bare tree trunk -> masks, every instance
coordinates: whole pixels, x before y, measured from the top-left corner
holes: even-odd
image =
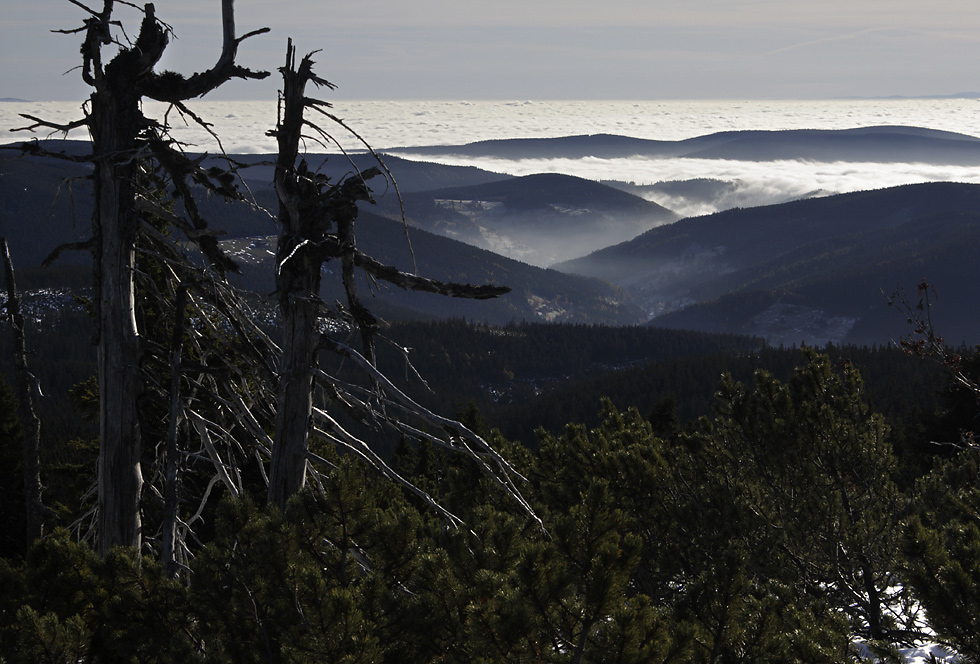
[[[140,464],[141,436],[138,403],[143,390],[140,337],[136,322],[134,284],[135,248],[139,219],[135,204],[136,144],[141,116],[133,83],[135,76],[124,75],[117,80],[103,80],[102,88],[92,95],[91,131],[96,159],[94,178],[95,208],[93,223],[95,250],[96,311],[98,323],[98,356],[100,396],[100,450],[98,472],[98,514],[99,552],[104,555],[112,546],[140,547],[141,535],[140,498],[143,480]]]
[[[144,117],[139,104],[144,97],[170,102],[183,109],[182,101],[204,94],[232,78],[262,78],[266,73],[249,71],[234,64],[239,42],[263,29],[236,39],[232,0],[222,0],[223,44],[216,66],[188,78],[172,73],[157,75],[153,72],[169,42],[167,27],[157,21],[153,4],[144,4],[143,19],[137,39],[130,47],[121,47],[111,60],[103,65],[102,48],[119,43],[111,35],[117,22],[111,19],[114,0],[105,0],[103,11],[86,19],[82,77],[93,89],[90,113],[86,119],[93,141],[95,211],[93,217],[95,304],[97,321],[100,400],[100,450],[98,474],[98,551],[104,555],[112,546],[141,546],[140,502],[143,480],[140,463],[142,445],[139,406],[145,383],[141,366],[143,349],[137,324],[134,287],[135,249],[141,221],[137,199],[139,159],[148,158],[152,123]]]
[[[333,183],[309,168],[298,152],[304,129],[309,131],[313,141],[332,140],[317,124],[303,118],[308,108],[349,130],[343,121],[327,112],[329,103],[305,96],[306,84],[332,88],[331,84],[313,74],[311,54],[303,58],[297,67],[294,47],[290,39],[282,73],[284,82],[279,119],[275,133],[279,147],[274,180],[280,203],[276,282],[284,335],[276,428],[269,478],[268,502],[282,508],[290,497],[305,485],[310,430],[315,417],[325,418],[313,409],[313,389],[317,375],[323,377],[317,366],[317,349],[330,348],[340,351],[320,333],[321,302],[319,298],[322,263],[337,258],[347,299],[347,314],[362,336],[364,360],[380,401],[386,399],[374,360],[374,338],[381,324],[359,300],[355,283],[355,268],[403,288],[460,297],[483,299],[500,296],[510,289],[491,285],[477,286],[440,282],[401,272],[393,266],[383,264],[357,250],[354,233],[359,201],[373,201],[365,181],[382,173],[375,167]],[[368,458],[375,458],[362,441],[350,437],[327,415],[328,428],[339,434],[331,439]],[[510,469],[485,442],[455,423],[444,421],[448,429],[469,439],[498,464],[505,475]],[[381,414],[372,405],[361,403],[374,417]],[[525,504],[511,483],[501,480],[515,496]],[[417,416],[427,419],[413,402],[411,409]],[[464,444],[460,448],[476,458],[478,454]],[[341,407],[351,407],[351,402],[340,398]]]
[[[0,251],[3,257],[7,291],[7,311],[10,320],[14,343],[14,359],[22,434],[22,448],[26,527],[25,532],[25,548],[29,548],[43,533],[43,520],[42,487],[39,467],[40,423],[33,406],[32,377],[28,368],[26,347],[25,326],[15,282],[14,272],[5,238],[0,238]]]
[[[290,496],[302,489],[305,483],[307,458],[313,399],[313,378],[317,363],[316,351],[318,343],[316,296],[318,288],[310,298],[294,291],[287,308],[283,310],[283,345],[275,436],[269,477],[268,502],[282,508]]]
[[[181,390],[182,366],[182,353],[185,311],[187,304],[187,286],[182,286],[178,289],[175,307],[175,323],[171,346],[171,404],[166,453],[166,463],[164,496],[163,541],[162,560],[166,576],[171,579],[177,577],[178,565],[176,546],[178,542],[177,529],[180,498],[181,470],[182,465],[180,443],[182,416]]]
[[[316,214],[315,202],[318,191],[311,174],[297,173],[297,162],[306,102],[304,95],[306,83],[313,78],[310,59],[305,58],[296,70],[295,51],[290,40],[287,50],[286,64],[283,70],[283,110],[277,130],[279,148],[275,172],[275,184],[280,201],[276,283],[283,329],[283,343],[275,436],[269,476],[268,503],[284,508],[287,499],[304,487],[312,408],[313,380],[319,334],[317,322],[322,259],[317,245],[324,239],[330,220]]]

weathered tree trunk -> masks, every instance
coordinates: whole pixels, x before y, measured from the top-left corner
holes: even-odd
[[[99,553],[103,554],[116,545],[139,547],[141,535],[140,498],[143,480],[140,464],[141,435],[138,405],[143,386],[140,337],[136,322],[134,281],[135,249],[139,220],[135,202],[136,144],[141,119],[136,92],[137,73],[109,67],[99,89],[91,96],[91,130],[96,160],[94,178],[95,208],[93,222],[95,255],[96,311],[98,323],[98,374],[100,390],[100,450],[98,472],[98,513]]]
[[[171,345],[171,403],[166,452],[166,467],[165,474],[162,561],[166,576],[171,579],[176,577],[179,565],[177,557],[178,534],[177,529],[181,489],[182,453],[180,442],[182,428],[182,402],[181,391],[183,338],[187,292],[186,286],[182,286],[178,289],[175,307],[175,322]]]
[[[278,152],[275,173],[275,183],[280,202],[279,216],[280,230],[276,259],[277,268],[276,283],[283,329],[283,341],[275,436],[269,476],[268,503],[284,508],[287,499],[304,487],[312,409],[313,381],[319,335],[318,316],[322,258],[318,246],[324,239],[329,221],[316,214],[317,187],[307,173],[297,173],[297,161],[306,105],[304,94],[306,83],[313,78],[310,59],[305,58],[296,70],[295,51],[290,40],[283,75],[283,110],[277,130]]]
[[[40,444],[40,423],[33,406],[32,377],[28,369],[24,318],[21,312],[12,263],[5,238],[0,238],[0,252],[3,258],[7,291],[7,312],[10,320],[14,344],[14,360],[22,434],[22,451],[26,525],[25,534],[25,550],[43,535],[43,521],[42,486],[40,476],[39,450]]]
[[[344,122],[326,111],[330,104],[304,96],[307,82],[323,87],[334,87],[313,73],[311,55],[304,57],[297,68],[294,47],[289,41],[285,66],[281,70],[284,82],[279,121],[275,133],[279,146],[274,182],[280,202],[276,281],[284,334],[276,429],[269,478],[268,503],[284,508],[286,501],[305,485],[310,430],[315,415],[336,434],[335,442],[350,446],[366,458],[374,458],[363,442],[352,438],[329,418],[313,410],[313,390],[316,377],[321,375],[317,365],[317,349],[330,348],[340,352],[320,331],[321,302],[319,298],[322,265],[327,260],[338,259],[347,299],[347,313],[363,339],[363,358],[377,390],[374,396],[384,401],[383,375],[375,368],[373,344],[380,323],[358,299],[355,283],[355,267],[402,288],[484,300],[504,294],[510,289],[491,285],[475,286],[440,282],[405,273],[377,261],[357,250],[354,233],[359,201],[373,201],[365,181],[381,173],[377,167],[331,183],[300,159],[299,148],[303,130],[307,128],[318,141],[330,136],[314,123],[304,119],[304,112],[309,108],[346,128]],[[485,442],[455,423],[441,420],[449,429],[469,439],[498,463],[505,474],[509,468]],[[362,403],[373,416],[388,419],[366,403]],[[526,507],[512,483],[502,481]],[[409,409],[431,421],[415,403]],[[472,456],[478,455],[465,445],[460,447]],[[341,398],[342,407],[351,407],[351,403]]]
[[[318,283],[312,296],[303,293],[314,286],[306,280],[301,280],[302,287],[292,282],[296,288],[287,298],[288,302],[283,307],[283,342],[276,426],[269,478],[268,502],[282,508],[290,496],[301,490],[305,483],[307,458],[313,401],[313,378],[317,363],[317,348],[319,336],[317,328],[317,307]],[[315,271],[319,275],[319,265]]]
[[[154,125],[141,114],[140,103],[146,97],[180,105],[184,100],[204,94],[233,77],[258,78],[265,76],[236,66],[235,57],[239,43],[254,33],[236,39],[232,0],[221,0],[223,36],[221,55],[213,68],[186,78],[176,74],[156,75],[153,70],[168,44],[168,29],[156,20],[153,4],[146,4],[138,38],[131,47],[121,49],[103,66],[102,48],[117,43],[111,38],[113,0],[105,0],[103,11],[86,19],[82,78],[94,88],[87,122],[92,137],[94,170],[93,250],[100,395],[100,450],[98,474],[98,551],[103,554],[116,545],[139,547],[141,543],[140,503],[142,486],[139,403],[145,386],[141,366],[143,349],[137,324],[134,279],[136,243],[141,222],[137,199],[139,159],[148,157],[148,129]]]

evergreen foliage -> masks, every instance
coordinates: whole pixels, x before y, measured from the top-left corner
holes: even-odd
[[[328,481],[292,502],[284,514],[255,507],[248,495],[261,502],[262,479],[251,479],[241,502],[227,500],[198,533],[208,545],[189,565],[190,588],[166,583],[151,560],[102,562],[62,533],[42,541],[26,561],[7,555],[0,645],[35,661],[168,661],[132,649],[126,629],[140,631],[140,620],[177,625],[187,639],[156,651],[211,661],[554,661],[825,662],[852,660],[851,639],[877,637],[882,648],[919,637],[907,619],[908,594],[892,592],[904,583],[929,610],[930,624],[965,653],[971,652],[976,540],[973,466],[961,459],[920,485],[915,526],[902,538],[906,486],[926,459],[900,468],[889,428],[865,403],[865,387],[854,365],[804,349],[804,363],[791,372],[784,366],[801,354],[766,350],[753,357],[774,372],[758,371],[752,388],[727,376],[717,386],[714,415],[693,424],[678,418],[671,392],[648,392],[648,418],[605,402],[597,426],[570,425],[559,435],[539,431],[537,449],[506,441],[489,428],[496,421],[473,400],[457,406],[457,419],[492,442],[529,482],[522,490],[543,521],[544,530],[523,516],[473,464],[427,444],[400,443],[391,465],[464,521],[465,529],[449,531],[420,499],[385,484],[314,439],[311,449],[338,467]],[[55,446],[44,467],[51,502],[66,524],[82,510],[81,494],[90,481],[94,448],[78,439]],[[970,421],[970,399],[951,395],[947,417],[920,420],[924,438]],[[898,384],[906,374],[882,352],[852,353],[875,376]],[[127,609],[135,618],[122,624],[103,596],[119,596],[121,604],[152,602],[156,608]],[[581,342],[602,330],[570,327],[557,331]],[[75,392],[80,410],[92,397],[82,385]],[[726,363],[721,357],[692,360],[717,369]]]
[[[96,215],[95,240],[121,239],[127,262],[91,307],[98,313],[138,293],[142,302],[125,307],[126,329],[99,356],[121,362],[130,381],[114,385],[116,407],[106,408],[107,386],[82,381],[92,363],[83,350],[59,348],[51,379],[81,414],[101,402],[101,455],[83,416],[64,412],[49,431],[43,458],[50,521],[79,525],[75,533],[58,527],[23,552],[17,421],[10,389],[0,379],[0,479],[7,488],[0,503],[0,663],[309,662],[410,664],[526,662],[646,664],[829,663],[857,661],[857,639],[884,653],[926,637],[916,601],[927,610],[929,627],[971,660],[980,660],[980,458],[970,426],[978,413],[976,389],[947,393],[947,410],[925,419],[908,406],[922,376],[874,349],[850,349],[887,378],[875,384],[887,414],[873,411],[855,363],[812,351],[774,351],[749,338],[636,328],[511,325],[501,329],[455,321],[392,327],[390,333],[398,360],[409,344],[457,411],[461,424],[430,416],[378,371],[348,383],[344,365],[359,358],[346,350],[319,392],[346,414],[290,418],[304,438],[296,456],[302,480],[310,452],[331,472],[317,473],[259,508],[268,480],[261,460],[275,414],[268,399],[241,400],[268,382],[264,355],[250,368],[239,363],[258,327],[226,311],[241,301],[220,297],[168,237],[176,199],[182,199],[195,230],[187,234],[222,272],[233,266],[201,219],[185,176],[219,194],[231,192],[233,176],[166,149],[136,108],[143,96],[180,105],[232,77],[259,77],[232,64],[238,43],[227,1],[222,66],[188,79],[169,73],[147,75],[163,52],[169,29],[147,4],[139,38],[102,69],[98,29],[110,30],[111,1],[85,25],[84,77],[98,89],[84,123],[92,125],[97,152],[129,154],[96,179],[96,192],[120,185],[127,195],[108,206],[125,213],[126,229],[113,228],[119,214]],[[96,454],[101,482],[125,465],[133,477],[99,516],[127,515],[93,552],[83,533]],[[355,256],[351,223],[364,192],[344,198],[333,255],[343,263],[349,317],[363,330],[382,328],[353,294]],[[490,427],[504,420],[491,401],[534,407],[537,430],[536,446],[511,442]],[[369,431],[382,420],[399,425],[392,472],[369,446],[342,429],[351,420]],[[956,429],[965,447],[915,482],[928,457],[921,440]],[[309,353],[283,375],[306,370],[322,346],[343,346],[321,332],[316,307],[310,307]],[[886,415],[895,421],[918,418],[919,429],[901,438],[905,459],[899,459]],[[836,266],[836,255],[805,251],[785,238],[803,266]],[[106,423],[125,410],[130,424],[114,432],[120,456],[107,455]],[[278,272],[300,249],[322,251],[322,238],[302,238],[277,263]],[[197,426],[202,450],[181,449],[181,421]],[[156,151],[167,178],[137,157],[136,139]],[[554,306],[572,307],[548,275],[539,284]],[[701,391],[725,368],[709,415]],[[300,163],[297,187],[326,184]],[[398,484],[386,482],[352,458],[359,454]],[[396,285],[421,288],[419,277],[397,272]],[[180,527],[197,539],[195,551],[175,541]],[[511,412],[508,422],[525,436],[533,427]],[[459,284],[426,284],[431,292],[461,292]],[[763,284],[774,280],[766,263],[753,263]],[[399,409],[422,416],[418,425],[387,412]],[[389,266],[372,263],[372,276],[390,279]],[[219,508],[208,502],[215,486],[226,495]],[[317,253],[312,275],[318,283],[325,254]],[[120,76],[144,57],[146,72]],[[105,316],[98,329],[101,341],[115,319]],[[109,112],[129,94],[125,114]],[[124,141],[98,140],[129,129]],[[238,461],[254,457],[260,462],[249,471]],[[963,366],[976,373],[980,353]],[[159,529],[144,538],[143,520]],[[196,304],[185,299],[196,279]],[[322,293],[317,282],[300,299]],[[443,439],[424,428],[445,427]]]
[[[706,457],[702,466],[715,469],[720,487],[726,492],[725,501],[745,515],[746,532],[757,541],[749,543],[749,554],[768,558],[773,567],[770,578],[798,585],[804,596],[813,595],[849,619],[851,632],[873,640],[901,640],[908,627],[897,621],[905,598],[897,590],[897,543],[906,504],[894,481],[895,464],[885,423],[863,403],[861,376],[846,362],[834,370],[828,358],[807,351],[807,364],[797,369],[788,383],[781,383],[765,372],[758,372],[754,392],[724,377],[720,385],[716,417],[692,437]]]
[[[201,661],[198,645],[193,638],[194,617],[186,588],[165,578],[161,567],[153,561],[139,558],[133,551],[118,549],[101,559],[88,546],[73,542],[66,531],[60,530],[38,541],[22,566],[16,568],[4,562],[0,568],[1,603],[0,608],[0,662],[38,662],[63,663],[86,661],[99,662],[188,662]]]
[[[169,581],[156,561],[120,549],[101,559],[62,530],[39,541],[23,561],[9,558],[0,565],[0,661],[187,662],[637,662],[855,662],[854,639],[863,639],[881,652],[921,637],[907,596],[894,588],[913,588],[938,633],[967,656],[976,653],[980,535],[979,458],[972,448],[920,481],[912,528],[903,527],[906,499],[894,480],[897,470],[886,423],[864,404],[861,379],[854,367],[807,350],[806,361],[784,382],[760,371],[752,388],[726,377],[719,384],[714,416],[682,428],[669,417],[670,399],[665,399],[657,428],[634,409],[622,412],[606,401],[597,428],[570,425],[558,436],[541,431],[536,451],[488,434],[527,482],[525,494],[543,523],[532,521],[468,460],[424,444],[401,443],[392,463],[401,475],[427,490],[467,525],[450,530],[416,495],[375,479],[371,472],[314,441],[313,448],[337,466],[322,482],[290,500],[286,510],[260,509],[261,484],[237,500],[228,497],[212,516],[205,548],[189,563],[189,585]],[[469,403],[457,415],[477,431],[487,425],[478,409]]]
[[[920,482],[916,504],[917,512],[903,541],[906,574],[916,596],[927,612],[931,627],[957,650],[972,661],[980,661],[980,450],[970,446],[951,459],[939,463],[936,469]]]

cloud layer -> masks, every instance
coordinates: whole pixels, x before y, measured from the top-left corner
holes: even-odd
[[[612,180],[640,185],[654,184],[659,182],[704,179],[718,180],[733,184],[732,190],[708,201],[655,193],[643,194],[647,198],[685,216],[708,214],[723,209],[773,204],[815,195],[824,195],[934,181],[951,181],[980,183],[980,171],[974,167],[903,163],[880,163],[781,161],[759,162],[694,159],[595,159],[530,159],[517,161],[498,159],[462,159],[455,157],[426,157],[426,160],[455,165],[471,165],[487,170],[521,176],[544,172],[564,173],[594,180]]]
[[[749,129],[840,128],[877,125],[905,125],[980,135],[980,114],[976,113],[977,100],[907,100],[796,102],[519,102],[338,102],[334,111],[378,149],[400,146],[461,144],[486,139],[607,133],[671,141],[726,130]],[[820,163],[797,161],[761,162],[690,159],[532,159],[519,161],[425,157],[442,163],[468,165],[514,175],[560,172],[596,180],[615,180],[643,185],[666,181],[711,179],[733,184],[712,200],[648,192],[644,196],[684,215],[706,214],[727,207],[772,204],[801,197],[932,181],[980,182],[980,171],[974,168],[906,163]],[[273,153],[275,140],[265,134],[275,123],[275,105],[268,102],[203,102],[192,106],[199,115],[212,123],[229,153]],[[26,112],[61,124],[81,116],[80,103],[0,103],[0,130],[12,140],[31,136],[5,131],[28,123],[17,115]],[[219,149],[211,137],[193,122],[172,112],[168,118],[177,139],[213,153]],[[358,141],[339,126],[332,132],[347,149],[360,149]],[[164,107],[148,106],[147,114],[163,118]],[[324,146],[309,142],[309,150],[322,153]]]

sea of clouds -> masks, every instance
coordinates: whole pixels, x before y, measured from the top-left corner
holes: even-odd
[[[412,146],[457,145],[486,139],[544,137],[604,133],[673,141],[727,130],[836,129],[880,125],[915,126],[980,136],[978,100],[954,99],[781,101],[541,101],[530,102],[454,101],[339,101],[331,112],[357,135],[326,117],[316,118],[337,142],[308,142],[310,152],[363,149],[358,135],[376,149]],[[559,172],[597,180],[615,180],[643,185],[657,182],[708,178],[734,183],[721,197],[707,201],[649,193],[645,196],[684,215],[704,214],[731,207],[769,204],[805,197],[931,181],[980,182],[980,169],[912,163],[823,163],[803,161],[754,162],[695,159],[535,159],[516,160],[426,156],[426,161],[473,166],[517,176],[541,172]],[[174,137],[195,150],[235,153],[271,153],[276,150],[275,139],[267,134],[277,122],[274,102],[198,101],[191,106],[195,113],[212,125],[211,129],[221,140],[220,148],[212,135],[193,120],[158,104],[147,104],[145,114],[167,122]],[[66,102],[0,102],[0,130],[12,140],[49,136],[49,130],[10,133],[6,130],[31,124],[21,114],[35,115],[55,124],[66,124],[82,115],[82,104]],[[76,131],[70,138],[86,138],[85,133]]]
[[[820,162],[781,160],[764,162],[675,158],[669,159],[624,158],[620,159],[536,159],[510,160],[486,158],[463,159],[455,156],[426,156],[426,160],[440,163],[477,166],[486,170],[520,176],[544,172],[564,173],[594,180],[612,180],[642,184],[681,180],[712,179],[733,183],[731,190],[708,202],[660,193],[644,193],[644,197],[686,216],[707,214],[724,209],[774,204],[807,197],[934,181],[952,181],[980,183],[980,168],[964,166],[941,166],[917,163]]]

